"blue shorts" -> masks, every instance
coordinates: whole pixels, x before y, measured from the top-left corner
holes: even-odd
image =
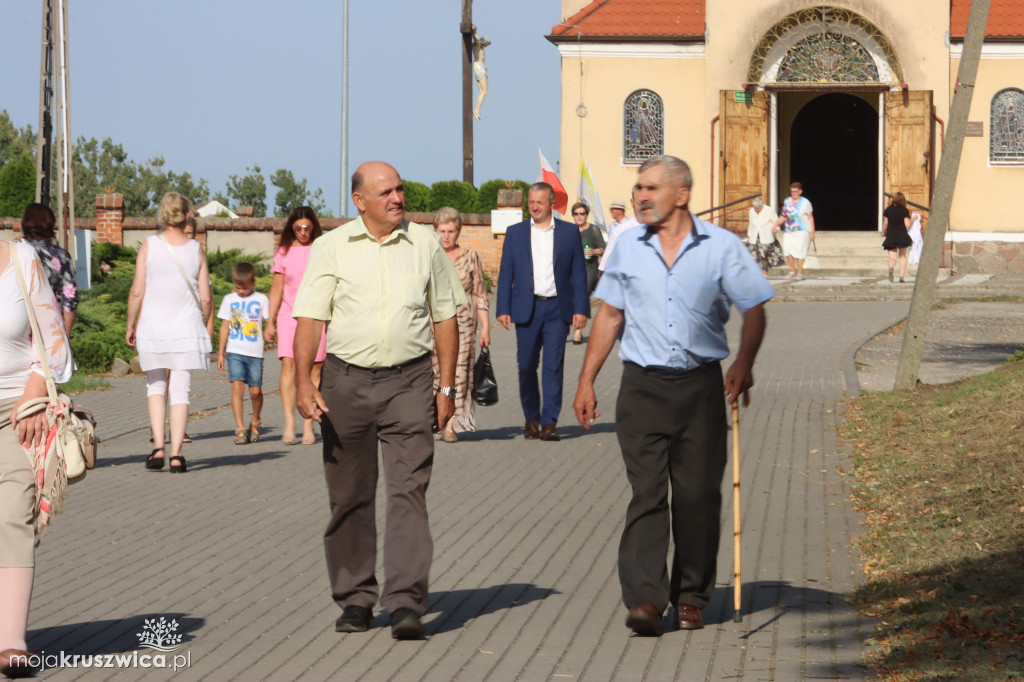
[[[262,386],[263,367],[263,357],[253,357],[232,353],[227,353],[226,356],[230,382],[243,381],[250,387],[258,387]]]

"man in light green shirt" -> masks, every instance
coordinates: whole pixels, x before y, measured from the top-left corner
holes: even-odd
[[[298,408],[305,417],[321,422],[331,518],[325,533],[325,550],[334,601],[344,610],[334,625],[338,632],[360,632],[370,628],[377,599],[389,613],[394,639],[418,639],[425,633],[420,618],[427,609],[427,585],[432,549],[425,499],[433,457],[433,431],[441,429],[454,414],[455,366],[458,348],[457,307],[467,301],[456,272],[432,229],[405,220],[404,188],[397,170],[381,161],[362,163],[352,178],[352,197],[360,216],[314,242],[293,312],[297,325],[294,343]],[[385,581],[381,595],[375,574],[376,552],[375,502],[378,443],[381,449],[388,493],[384,553]],[[326,358],[318,390],[309,375],[323,324],[327,323]],[[441,383],[434,395],[430,353],[436,349]]]

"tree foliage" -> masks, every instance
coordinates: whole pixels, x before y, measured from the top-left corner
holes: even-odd
[[[497,196],[499,191],[508,188],[508,183],[504,180],[498,179],[494,179],[486,182],[481,185],[477,193],[477,201],[473,212],[485,214],[490,214],[491,211],[497,208]],[[529,188],[529,184],[521,180],[517,180],[513,182],[513,189],[518,189],[522,191],[525,198]]]
[[[427,212],[429,209],[429,196],[430,190],[427,185],[414,181],[403,179],[405,194],[406,210],[410,212]]]
[[[254,210],[253,217],[265,217],[267,212],[266,199],[267,188],[266,181],[258,164],[246,168],[247,174],[242,176],[230,175],[227,184],[227,196],[239,206],[251,206]]]
[[[34,201],[36,179],[35,164],[29,152],[22,152],[18,159],[9,162],[0,167],[0,216],[21,216],[26,206]]]
[[[194,203],[204,199],[209,193],[207,180],[200,178],[196,182],[188,172],[180,173],[165,169],[165,159],[159,155],[141,165],[131,160],[122,145],[115,143],[108,137],[99,142],[94,138],[86,139],[82,137],[75,143],[73,151],[74,184],[76,197],[75,213],[77,217],[90,217],[95,215],[94,197],[110,187],[125,197],[125,215],[144,216],[155,216],[162,195],[168,191],[178,192]]]
[[[294,209],[304,206],[309,206],[319,215],[323,215],[327,209],[323,201],[323,191],[319,187],[314,191],[310,191],[306,179],[296,180],[291,170],[279,169],[270,176],[271,184],[278,188],[275,198],[275,213],[279,216],[288,216]]]
[[[0,168],[10,162],[19,160],[23,153],[28,153],[33,159],[36,143],[36,136],[30,125],[19,130],[12,122],[6,110],[0,110]]]
[[[434,212],[445,205],[456,209],[461,213],[469,213],[474,212],[477,200],[477,191],[471,184],[463,181],[452,180],[450,181],[440,181],[433,184],[430,189],[428,200],[428,212]]]

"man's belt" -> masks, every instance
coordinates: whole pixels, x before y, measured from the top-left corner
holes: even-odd
[[[392,366],[382,367],[363,367],[349,363],[336,356],[329,355],[328,358],[334,358],[345,367],[373,374],[384,372],[397,371],[404,369],[429,359],[430,354],[428,353],[403,363]]]
[[[554,300],[558,297],[556,296],[547,296],[535,295],[535,300],[546,301]]]

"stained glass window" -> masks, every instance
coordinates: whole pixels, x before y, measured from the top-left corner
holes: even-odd
[[[624,162],[641,162],[647,159],[664,153],[664,108],[662,100],[657,94],[649,90],[638,90],[625,99],[624,112]]]
[[[755,48],[748,66],[747,82],[764,86],[771,84],[816,84],[873,83],[892,85],[902,83],[901,68],[891,43],[873,23],[852,11],[831,6],[807,7],[784,17],[769,28]]]
[[[808,37],[797,44],[787,53],[780,66],[777,79],[783,82],[818,83],[873,82],[879,81],[878,70],[869,52],[852,37],[829,31]]]
[[[990,136],[990,163],[998,165],[1024,165],[1024,91],[1014,88],[1008,88],[999,92],[993,97],[991,105]]]

